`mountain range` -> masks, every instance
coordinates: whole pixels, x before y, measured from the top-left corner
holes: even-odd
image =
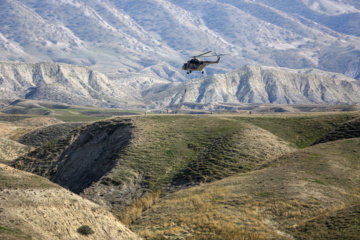
[[[175,87],[167,89],[165,91],[149,94],[149,101],[167,106],[206,109],[217,109],[223,104],[228,104],[241,105],[241,103],[261,103],[284,104],[351,104],[358,103],[360,100],[358,93],[360,89],[359,81],[352,79],[341,74],[326,72],[314,69],[304,69],[298,70],[283,68],[252,66],[246,66],[239,69],[223,74],[216,74],[186,82]]]
[[[42,100],[65,103],[73,105],[89,105],[104,107],[155,109],[160,110],[169,107],[173,110],[185,109],[222,110],[226,104],[228,109],[243,109],[245,104],[253,103],[286,104],[354,104],[360,102],[360,98],[358,94],[360,90],[359,81],[338,73],[332,73],[315,69],[294,69],[258,66],[246,66],[227,73],[210,75],[206,77],[190,79],[183,82],[166,80],[159,77],[152,77],[145,74],[129,74],[127,78],[112,79],[101,73],[86,67],[60,63],[39,63],[35,64],[15,62],[2,62],[0,66],[0,91],[2,98],[15,100],[19,99]]]
[[[182,63],[195,55],[208,50],[220,53],[230,53],[218,64],[207,68],[207,74],[222,73],[239,68],[245,65],[262,65],[292,68],[315,68],[345,74],[353,78],[359,78],[360,18],[360,4],[355,0],[296,0],[292,1],[280,0],[201,0],[197,1],[159,0],[141,0],[137,1],[121,0],[67,0],[51,1],[29,0],[2,0],[0,4],[0,60],[30,62],[51,61],[90,66],[94,69],[106,74],[118,75],[132,73],[143,73],[171,80],[185,80],[184,74],[181,70]]]

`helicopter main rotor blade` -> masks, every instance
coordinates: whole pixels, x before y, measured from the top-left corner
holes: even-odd
[[[209,51],[207,52],[206,52],[196,56],[193,56],[193,58],[196,58],[202,56],[211,52],[213,51]]]
[[[215,52],[213,56],[216,57],[214,56],[219,57],[226,55],[231,55],[229,54],[218,54]]]
[[[202,58],[213,57],[220,57],[226,55],[231,55],[229,54],[220,54],[214,53],[214,55],[206,56],[202,56]]]

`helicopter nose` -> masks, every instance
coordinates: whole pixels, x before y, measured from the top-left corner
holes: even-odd
[[[185,63],[182,67],[183,71],[184,70],[186,69],[186,65]]]

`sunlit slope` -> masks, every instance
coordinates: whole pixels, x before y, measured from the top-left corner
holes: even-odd
[[[305,232],[304,227],[293,228],[293,226],[312,223],[307,221],[330,212],[360,203],[359,187],[360,162],[359,138],[335,141],[310,147],[287,154],[268,165],[263,169],[233,176],[222,180],[192,188],[179,191],[163,198],[158,203],[145,213],[143,217],[133,225],[132,229],[140,235],[149,239],[156,239],[160,236],[194,237],[194,239],[242,239],[291,239],[293,235],[299,240],[301,236],[316,237],[320,226],[312,225],[310,232]],[[352,219],[342,226],[338,231],[350,231],[349,235],[333,235],[336,236],[347,236],[349,240],[358,238],[357,220]],[[350,216],[358,217],[359,212],[354,210]],[[331,222],[329,217],[329,225],[339,225]],[[328,231],[326,236],[330,236]]]
[[[0,162],[8,162],[13,160],[30,151],[32,148],[12,140],[0,137]]]
[[[96,204],[66,190],[44,178],[28,173],[0,164],[0,179],[1,195],[0,202],[1,206],[0,217],[0,239],[62,239],[140,239],[136,235],[129,230],[108,211]],[[77,232],[77,229],[84,225],[88,225],[94,232],[92,235],[84,236]]]
[[[181,64],[190,57],[208,50],[219,53],[230,53],[217,65],[212,65],[206,68],[208,74],[223,72],[249,64],[286,67],[297,69],[311,67],[344,73],[359,79],[359,27],[360,12],[357,0],[318,0],[314,1],[302,0],[291,1],[285,0],[272,1],[268,0],[214,0],[210,1],[170,0],[140,0],[136,1],[124,0],[113,0],[103,1],[95,0],[53,1],[31,0],[1,0],[0,5],[0,61],[14,61],[41,62],[45,61],[60,62],[90,66],[105,73],[115,74],[141,72],[154,76],[153,79],[164,78],[171,80],[185,79],[181,72]],[[66,99],[70,97],[77,101],[83,101],[66,91],[61,91],[57,96]],[[36,96],[44,95],[44,90],[33,91]]]

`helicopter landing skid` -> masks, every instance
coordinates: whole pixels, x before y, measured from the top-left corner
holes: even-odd
[[[192,72],[192,71],[188,71],[187,74],[193,73]],[[201,71],[202,74],[204,74],[204,71]]]

